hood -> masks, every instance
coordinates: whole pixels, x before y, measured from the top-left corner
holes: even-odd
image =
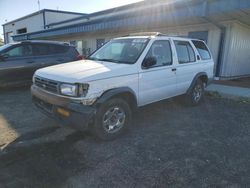
[[[113,77],[136,73],[137,71],[134,64],[133,65],[125,64],[121,64],[109,62],[100,61],[84,60],[80,60],[82,61],[77,61],[48,67],[37,70],[35,74],[37,76],[57,81],[69,83],[85,82]]]

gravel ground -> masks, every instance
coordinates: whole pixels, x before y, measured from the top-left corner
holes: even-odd
[[[88,133],[76,132],[68,128],[60,127],[53,121],[44,116],[32,106],[29,91],[25,89],[0,92],[0,145],[2,149],[0,155],[0,187],[18,188],[23,187],[50,187],[54,188],[61,187],[170,187],[250,187],[250,103],[235,101],[211,96],[207,96],[204,102],[199,107],[186,107],[175,101],[168,100],[141,108],[134,116],[131,128],[125,135],[111,142],[99,142]]]

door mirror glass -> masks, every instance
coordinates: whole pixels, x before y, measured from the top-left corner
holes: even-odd
[[[145,58],[142,64],[143,67],[147,69],[148,68],[152,67],[152,66],[156,65],[157,61],[155,57],[148,57],[146,58]]]
[[[197,60],[200,60],[200,56],[198,54],[197,56]]]
[[[7,54],[1,54],[0,57],[0,61],[3,61],[9,57],[9,55]]]

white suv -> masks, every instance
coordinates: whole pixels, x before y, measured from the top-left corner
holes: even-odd
[[[49,67],[37,70],[34,75],[31,90],[34,102],[42,111],[63,123],[82,130],[89,128],[94,132],[97,137],[105,140],[109,140],[114,138],[124,131],[130,122],[133,110],[139,107],[155,102],[176,96],[185,94],[187,100],[190,104],[195,105],[201,101],[204,92],[204,88],[213,77],[213,73],[214,63],[209,50],[204,42],[200,40],[176,37],[171,37],[158,33],[148,34],[135,34],[131,36],[118,38],[111,40],[87,58],[89,59]]]

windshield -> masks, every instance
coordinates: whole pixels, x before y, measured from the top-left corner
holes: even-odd
[[[7,44],[5,45],[4,45],[0,47],[0,53],[4,50],[10,47],[12,44]]]
[[[146,46],[148,42],[148,39],[142,38],[135,38],[133,39],[116,39],[112,40],[106,44],[90,56],[88,59],[100,61],[107,61],[111,62],[118,63],[132,64],[136,62],[140,56]]]

